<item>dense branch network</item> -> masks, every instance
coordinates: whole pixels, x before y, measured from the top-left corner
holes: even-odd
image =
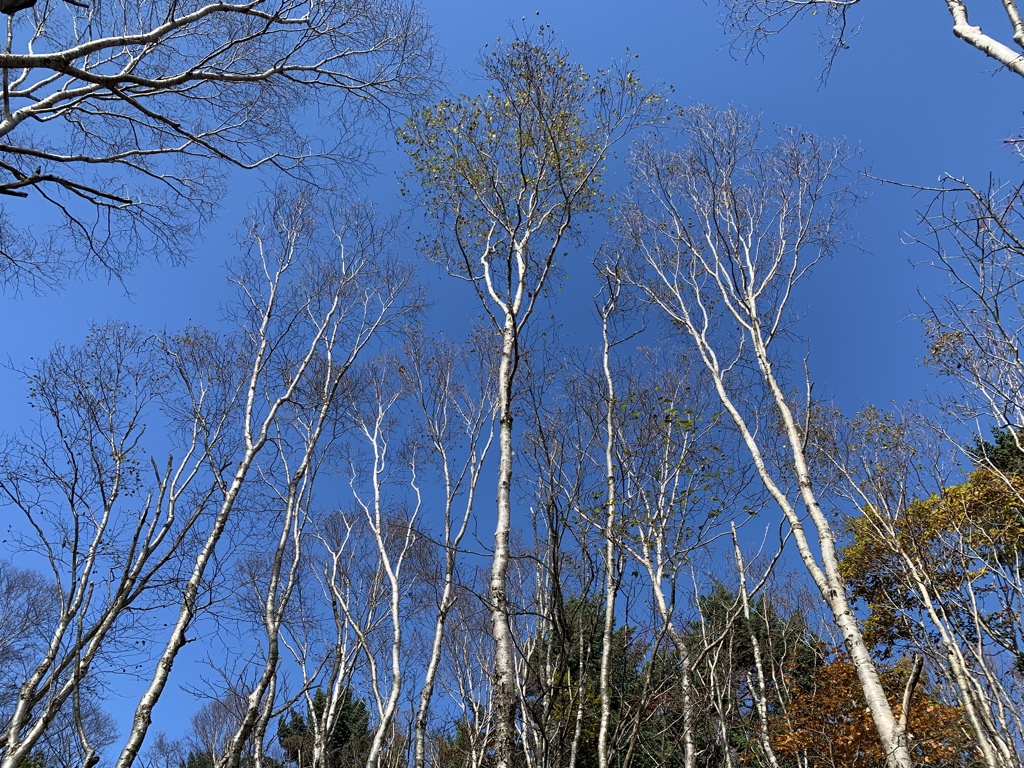
[[[3,81],[0,123],[0,195],[10,202],[0,208],[0,278],[7,285],[54,286],[77,266],[121,276],[145,250],[180,258],[197,226],[208,220],[232,170],[270,167],[291,174],[357,169],[361,154],[353,125],[370,110],[382,111],[428,88],[432,54],[427,27],[416,5],[397,0],[297,2],[293,1],[94,3],[85,8],[50,0],[7,13],[6,43],[0,58]],[[305,126],[315,108],[336,121],[337,142],[311,137]],[[50,204],[46,227],[28,228],[24,204],[36,196]]]

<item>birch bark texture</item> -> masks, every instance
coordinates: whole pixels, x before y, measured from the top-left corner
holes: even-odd
[[[785,131],[769,143],[757,120],[734,110],[719,112],[704,106],[679,111],[683,147],[676,151],[653,139],[635,148],[630,164],[638,199],[623,216],[624,236],[637,257],[634,279],[638,287],[692,343],[694,355],[710,377],[724,411],[734,425],[765,488],[786,518],[801,558],[840,631],[864,693],[890,768],[909,768],[912,764],[905,728],[895,718],[850,603],[838,560],[836,535],[814,486],[801,415],[810,412],[810,381],[804,381],[805,397],[797,400],[785,378],[783,339],[791,320],[789,302],[798,283],[816,261],[833,251],[844,234],[843,210],[853,201],[848,165],[851,154],[844,146],[796,131]],[[772,425],[763,424],[765,409],[750,409],[744,401],[757,391],[771,404],[777,417]],[[766,444],[765,431],[783,435],[784,445],[774,456]]]
[[[479,63],[490,88],[479,96],[447,99],[414,115],[401,133],[412,161],[412,175],[437,235],[425,243],[429,255],[444,265],[452,276],[470,283],[497,338],[496,349],[482,351],[497,358],[498,472],[494,545],[488,601],[492,617],[496,766],[507,768],[515,762],[517,687],[507,582],[511,554],[509,544],[513,516],[514,420],[516,377],[529,320],[559,267],[577,216],[597,209],[600,198],[600,181],[609,148],[635,128],[657,119],[662,99],[642,87],[636,74],[621,64],[590,77],[559,44],[548,26],[519,30],[511,41],[500,41],[481,55]]]

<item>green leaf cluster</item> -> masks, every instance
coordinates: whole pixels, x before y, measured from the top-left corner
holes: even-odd
[[[424,250],[452,271],[470,279],[480,279],[485,266],[493,271],[494,283],[511,293],[521,278],[533,283],[530,292],[538,292],[574,216],[596,210],[608,149],[632,128],[655,121],[662,108],[662,98],[644,88],[635,73],[620,67],[589,75],[554,38],[550,28],[542,26],[535,30],[525,30],[485,51],[479,62],[489,86],[482,94],[447,99],[416,112],[399,132],[413,165],[409,179],[430,216],[441,225]]]
[[[353,699],[350,691],[345,688],[340,705],[340,710],[335,726],[326,737],[324,768],[353,768],[365,764],[369,740],[368,726],[369,715],[365,702],[361,699]],[[317,725],[325,722],[328,700],[322,689],[318,689],[314,694],[305,716],[293,710],[279,721],[277,739],[285,754],[286,761],[300,768],[312,768]]]

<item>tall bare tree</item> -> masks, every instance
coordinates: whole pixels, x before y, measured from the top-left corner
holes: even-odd
[[[365,211],[356,211],[354,222],[339,222],[337,249],[324,241],[316,210],[305,197],[276,199],[272,207],[254,216],[249,227],[250,258],[235,278],[239,289],[238,320],[244,366],[231,399],[237,406],[233,426],[239,431],[234,453],[225,464],[210,467],[218,494],[216,508],[183,590],[178,618],[135,713],[132,729],[118,760],[118,768],[127,768],[133,763],[151,722],[151,713],[162,692],[197,611],[196,599],[207,567],[228,524],[254,463],[277,433],[278,425],[305,397],[316,398],[315,413],[326,413],[333,406],[333,394],[360,354],[384,325],[410,307],[406,296],[411,274],[392,262]],[[360,243],[345,226],[357,226],[355,233],[369,237]],[[326,397],[319,398],[318,388],[326,381]],[[307,457],[315,448],[315,439],[305,453]],[[355,242],[345,243],[346,234]]]
[[[330,409],[332,392],[377,331],[404,307],[408,273],[391,262],[364,211],[359,211],[357,231],[336,227],[340,243],[331,248],[315,209],[307,198],[282,195],[253,217],[249,252],[234,276],[240,296],[233,308],[237,330],[218,334],[195,327],[177,335],[160,337],[116,325],[96,329],[83,347],[55,350],[27,374],[40,419],[36,432],[9,439],[0,484],[7,507],[20,511],[26,521],[16,545],[35,553],[52,569],[56,604],[46,644],[19,684],[18,700],[0,735],[0,766],[14,766],[23,761],[65,706],[76,706],[78,691],[107,672],[115,657],[125,672],[150,677],[118,760],[123,767],[133,764],[178,656],[211,594],[207,571],[222,539],[243,524],[254,473],[273,469],[258,462],[268,444],[282,449],[286,426]],[[143,440],[145,425],[158,418],[169,428],[168,441]],[[297,471],[314,456],[318,434],[314,428],[298,452]],[[162,650],[151,650],[158,621],[171,628]],[[86,765],[99,758],[86,744]],[[172,443],[167,459],[155,458]],[[167,605],[178,616],[167,622]]]
[[[15,546],[23,552],[35,552],[49,568],[50,614],[46,616],[43,640],[14,683],[18,689],[16,703],[5,715],[0,743],[3,765],[17,765],[27,757],[64,709],[73,706],[76,693],[115,647],[125,664],[137,662],[137,636],[129,638],[123,630],[110,637],[116,625],[127,623],[129,610],[140,609],[128,626],[144,624],[151,581],[184,542],[190,524],[194,524],[212,490],[208,488],[192,497],[193,512],[176,516],[177,503],[199,471],[204,452],[200,439],[185,441],[176,462],[149,465],[141,443],[144,416],[167,389],[167,375],[154,339],[131,328],[114,325],[94,329],[82,347],[55,349],[27,373],[39,422],[32,430],[7,440],[0,486],[7,509],[22,513],[26,526],[15,530]],[[162,577],[172,580],[178,575],[167,568]],[[87,763],[95,757],[86,743]]]
[[[833,250],[844,234],[842,212],[851,201],[847,148],[796,131],[784,132],[770,144],[756,120],[732,110],[720,113],[703,106],[681,113],[684,146],[676,151],[653,141],[639,147],[633,157],[633,178],[641,202],[625,213],[626,232],[639,257],[637,283],[647,296],[688,338],[729,420],[737,430],[766,491],[784,513],[801,558],[840,631],[859,680],[890,768],[909,768],[912,764],[905,726],[894,715],[850,601],[838,561],[836,533],[817,493],[807,451],[805,415],[811,411],[809,379],[801,383],[806,393],[803,402],[795,398],[785,378],[783,339],[791,320],[789,303],[796,285],[816,261]],[[783,452],[773,457],[766,449],[763,422],[770,412],[746,407],[749,391],[762,392],[779,420],[771,430],[784,436]]]
[[[678,737],[682,740],[682,763],[685,768],[695,768],[698,758],[694,647],[686,639],[683,614],[700,587],[693,579],[693,563],[716,535],[716,530],[726,519],[729,508],[740,509],[722,479],[729,476],[721,449],[716,443],[719,429],[706,391],[699,386],[700,375],[683,356],[669,352],[665,346],[656,352],[647,349],[635,358],[631,367],[644,369],[644,375],[623,375],[616,385],[617,396],[612,445],[617,482],[621,485],[619,531],[614,531],[616,542],[643,577],[651,606],[659,624],[657,632],[666,639],[674,658],[673,668],[677,671],[681,714]]]
[[[602,530],[604,541],[603,566],[604,588],[604,612],[602,632],[599,691],[601,710],[598,737],[598,768],[608,768],[610,764],[610,745],[612,704],[611,689],[611,670],[618,589],[621,576],[621,557],[617,533],[620,526],[618,491],[619,478],[616,468],[616,390],[612,359],[613,349],[620,340],[613,337],[614,322],[623,286],[618,265],[613,263],[602,268],[605,285],[598,306],[602,329],[601,365],[605,383],[604,456],[605,490],[605,512]]]
[[[1021,330],[1024,325],[1024,297],[1021,293],[1021,279],[1024,275],[1024,242],[1021,197],[1024,187],[1020,183],[1002,184],[992,180],[984,186],[976,186],[962,178],[945,177],[943,186],[930,190],[935,196],[920,214],[924,232],[914,241],[948,282],[945,291],[929,301],[929,310],[924,319],[930,348],[928,362],[959,388],[953,403],[956,418],[968,424],[980,419],[1006,430],[1017,449],[1024,452],[1024,395],[1021,388],[1024,381]]]
[[[376,618],[366,630],[357,623],[352,625],[365,660],[365,671],[370,697],[375,706],[377,718],[366,760],[366,768],[377,768],[389,745],[385,740],[392,738],[400,697],[407,686],[408,666],[412,654],[406,645],[411,599],[414,593],[410,562],[420,548],[417,527],[422,501],[416,463],[412,462],[408,481],[411,489],[408,501],[393,500],[389,491],[394,482],[400,449],[399,412],[406,394],[396,358],[389,356],[375,361],[371,370],[363,371],[357,391],[353,391],[347,411],[358,436],[353,440],[360,445],[346,456],[346,474],[359,521],[353,523],[364,527],[365,535],[373,542],[378,586],[382,597]]]

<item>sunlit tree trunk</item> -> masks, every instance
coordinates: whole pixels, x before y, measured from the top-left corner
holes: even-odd
[[[765,148],[757,122],[731,111],[719,114],[704,106],[684,113],[685,145],[676,152],[649,143],[634,155],[634,178],[646,200],[627,217],[627,236],[649,271],[637,278],[641,288],[690,338],[723,408],[740,435],[765,489],[783,512],[801,558],[838,627],[859,680],[890,768],[909,768],[912,764],[906,733],[893,714],[850,602],[838,561],[836,536],[814,490],[803,431],[769,350],[787,322],[786,309],[794,286],[816,259],[834,249],[842,228],[839,216],[849,199],[841,181],[847,152],[807,134],[783,134],[775,147]],[[796,488],[785,489],[786,475],[777,474],[765,458],[763,439],[756,426],[757,413],[745,415],[740,398],[751,386],[740,379],[743,364],[753,367],[766,400],[775,410],[786,448],[786,471]]]
[[[507,585],[510,553],[509,542],[512,515],[511,504],[511,491],[513,467],[513,417],[512,408],[513,380],[516,363],[517,328],[515,315],[508,311],[504,322],[498,380],[499,453],[495,532],[489,587],[489,599],[492,621],[492,634],[494,645],[494,681],[493,685],[496,751],[499,758],[498,768],[510,768],[516,737],[515,712],[518,696],[514,653],[509,616]],[[523,264],[522,254],[519,250],[518,261]]]
[[[617,524],[617,476],[615,464],[615,417],[616,409],[615,384],[611,362],[612,340],[610,336],[609,320],[615,309],[621,285],[616,271],[608,273],[608,298],[600,310],[602,322],[602,367],[606,389],[605,435],[604,458],[606,512],[603,525],[604,546],[603,569],[605,588],[599,690],[601,707],[598,737],[598,768],[606,768],[610,765],[609,744],[612,699],[610,685],[619,563],[616,528]]]
[[[771,743],[769,732],[769,725],[767,679],[764,668],[762,652],[751,615],[750,598],[746,578],[746,571],[734,523],[731,530],[739,578],[739,589],[745,625],[751,644],[756,676],[751,688],[759,722],[758,737],[766,759],[770,768],[779,768],[778,760]]]

